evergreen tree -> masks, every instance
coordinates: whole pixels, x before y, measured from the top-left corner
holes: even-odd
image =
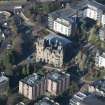
[[[26,68],[27,75],[29,75],[30,71],[29,70],[29,63],[28,65],[27,63]]]
[[[22,75],[26,76],[24,75],[26,75],[26,70],[25,65],[22,69]]]

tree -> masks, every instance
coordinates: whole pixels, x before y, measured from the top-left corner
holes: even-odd
[[[79,89],[78,85],[74,82],[72,81],[70,86],[69,89],[69,94],[72,95],[79,91]]]
[[[5,70],[5,67],[3,63],[3,60],[0,60],[0,72],[4,72],[2,71]]]
[[[26,72],[28,76],[30,72],[29,68],[29,64],[27,64],[26,67]]]
[[[7,97],[3,96],[1,97],[0,98],[0,105],[6,105],[7,99]]]
[[[2,64],[4,65],[6,74],[8,75],[12,75],[13,74],[12,67],[12,63],[14,62],[12,62],[14,58],[12,57],[13,55],[12,54],[12,50],[7,50],[4,54],[2,60]]]
[[[12,42],[13,46],[13,48],[16,52],[21,53],[22,51],[22,45],[24,42],[21,36],[22,35],[18,35],[14,38],[13,38]]]
[[[80,50],[76,57],[76,61],[79,65],[79,67],[82,71],[86,66],[87,57],[85,53],[84,54],[82,50]]]
[[[21,101],[22,101],[22,96],[18,95],[20,94],[14,93],[16,94],[13,94],[8,97],[7,104],[5,105],[15,105]]]
[[[26,71],[24,66],[22,69],[22,75],[26,75]]]

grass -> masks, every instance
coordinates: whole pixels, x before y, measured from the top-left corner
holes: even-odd
[[[45,29],[40,30],[38,33],[40,36],[45,36],[49,34],[49,32]]]
[[[102,79],[105,77],[105,70],[99,70],[101,69],[97,70],[93,73],[91,72],[89,72],[89,73],[84,76],[86,77],[84,77],[86,81],[94,81]]]

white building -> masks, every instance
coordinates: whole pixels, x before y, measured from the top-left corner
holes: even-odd
[[[63,19],[57,18],[54,22],[53,30],[60,33],[69,37],[71,33],[71,27],[72,27],[69,21]]]
[[[104,67],[105,69],[105,53],[104,51],[102,55],[101,56],[98,52],[96,55],[95,62],[96,66],[100,67]]]
[[[99,33],[98,34],[101,41],[105,41],[105,27],[99,29]]]
[[[53,12],[49,14],[48,19],[48,24],[49,28],[55,31],[55,32],[59,33],[68,37],[70,37],[70,35],[74,34],[76,29],[77,23],[77,10],[73,9],[69,7],[67,8],[61,9]]]
[[[4,76],[2,72],[0,78],[0,96],[7,95],[9,87],[9,81],[8,77]]]
[[[103,25],[104,27],[105,25],[105,12],[102,16],[102,18],[101,22]]]
[[[86,17],[96,20],[97,20],[97,8],[93,6],[89,5],[88,5],[87,9],[84,9],[83,16]]]
[[[82,12],[83,10],[83,17],[87,17],[99,22],[101,24],[102,24],[103,27],[105,24],[105,5],[102,4],[97,2],[94,0],[84,0],[86,1],[82,0],[78,6],[78,7]]]
[[[71,7],[67,7],[63,9],[58,10],[53,12],[48,15],[48,27],[56,32],[57,32],[64,35],[68,37],[71,35],[75,35],[76,31],[78,27],[76,26],[78,26],[79,18],[88,18],[92,19],[98,23],[99,23],[99,25],[105,26],[105,5],[99,3],[94,0],[82,0],[81,2],[74,7],[70,8]]]

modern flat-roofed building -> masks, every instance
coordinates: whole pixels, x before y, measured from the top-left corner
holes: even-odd
[[[81,11],[82,11],[83,16],[81,17],[87,17],[96,21],[97,21],[103,25],[101,26],[105,26],[105,5],[102,4],[97,2],[94,0],[84,0],[80,1],[80,3],[75,7],[78,9]]]
[[[47,77],[47,90],[51,95],[56,96],[57,96],[61,94],[69,88],[70,82],[70,75],[63,72],[58,71],[54,70],[52,71],[49,73],[48,72],[46,79]]]
[[[0,80],[0,96],[7,95],[9,87],[9,78],[5,76],[2,74],[1,73]]]
[[[44,95],[44,94],[46,90],[46,82],[45,77],[35,74],[37,73],[32,73],[34,74],[30,75],[27,77],[19,81],[19,93],[23,95],[25,97],[31,100],[35,100],[43,95]]]
[[[75,35],[76,32],[78,27],[79,18],[89,18],[96,21],[103,26],[105,26],[105,5],[102,4],[97,2],[94,0],[83,0],[81,1],[73,7],[74,6],[65,8],[52,12],[53,13],[49,13],[48,18],[48,27],[56,32],[60,33],[68,37],[71,35]]]
[[[61,36],[54,34],[49,34],[49,35],[45,37],[42,39],[38,39],[36,43],[36,56],[35,54],[36,58],[36,62],[40,62],[38,61],[44,62],[48,64],[50,64],[56,67],[62,67],[64,64],[65,63],[69,62],[73,53],[73,49],[72,42],[69,40]]]
[[[77,28],[78,18],[79,15],[77,11],[78,10],[68,7],[66,8],[65,8],[55,11],[51,13],[49,13],[48,18],[48,27],[56,32],[66,36],[69,37],[72,35],[74,35]]]
[[[40,100],[36,103],[33,105],[61,105],[59,103],[55,102],[53,101],[55,100],[51,100],[47,97],[43,98],[42,100]]]
[[[73,21],[74,20],[69,19],[71,20],[68,21],[62,18],[57,18],[54,22],[53,30],[56,32],[60,33],[67,36],[68,38],[71,34],[72,25],[71,25]]]

